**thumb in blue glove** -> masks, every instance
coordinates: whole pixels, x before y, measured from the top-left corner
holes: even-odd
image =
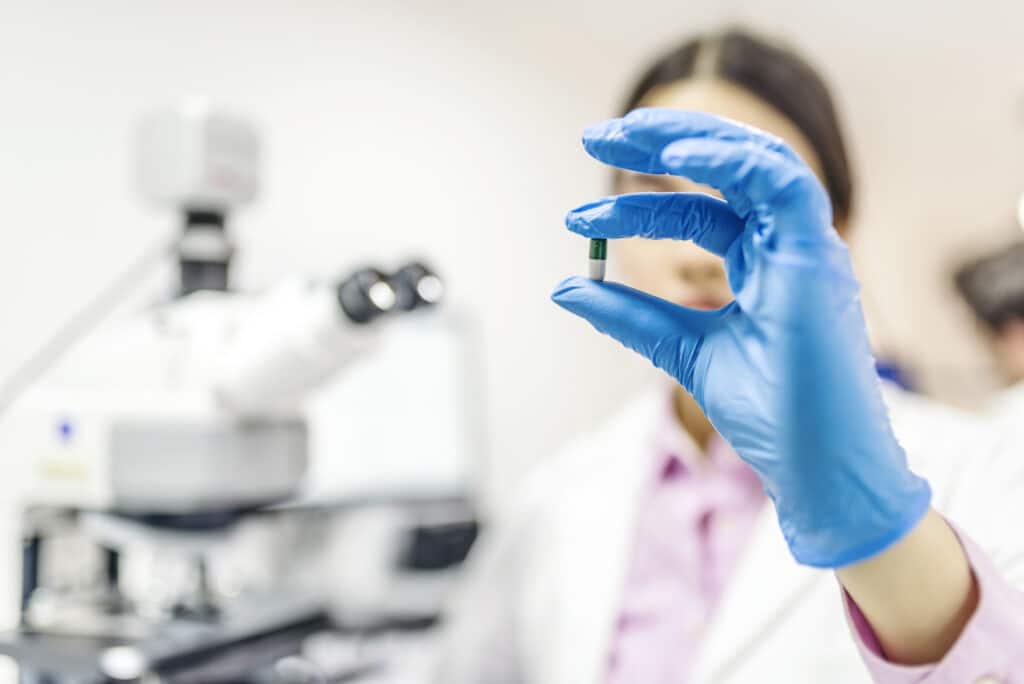
[[[780,526],[794,556],[801,564],[836,568],[876,555],[910,531],[929,509],[930,487],[908,469],[903,451],[892,433],[870,350],[849,254],[832,227],[829,199],[811,170],[779,139],[746,126],[701,113],[662,109],[643,109],[586,130],[583,143],[588,153],[607,164],[642,173],[671,173],[720,189],[725,201],[701,193],[647,193],[605,198],[575,209],[567,216],[567,228],[588,238],[638,237],[689,240],[724,258],[735,301],[715,311],[693,311],[619,284],[570,277],[553,292],[554,301],[645,357],[675,378],[696,400],[716,429],[758,474],[777,511]]]

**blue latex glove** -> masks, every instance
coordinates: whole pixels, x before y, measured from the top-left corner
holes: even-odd
[[[582,140],[587,151],[601,162],[637,172],[678,175],[722,190],[725,201],[701,193],[647,193],[605,198],[571,211],[566,219],[569,229],[586,237],[615,238],[633,236],[689,240],[724,258],[735,301],[716,311],[691,310],[621,285],[574,277],[562,282],[553,295],[554,301],[647,358],[689,390],[716,429],[759,476],[775,507],[784,536],[799,563],[821,567],[840,567],[877,554],[909,532],[929,509],[930,486],[907,468],[905,454],[892,433],[868,341],[856,282],[847,250],[833,228],[829,198],[809,168],[781,140],[755,129],[705,114],[664,109],[642,109],[587,129]]]

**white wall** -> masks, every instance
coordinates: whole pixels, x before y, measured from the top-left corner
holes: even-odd
[[[853,140],[864,193],[858,221],[862,267],[890,345],[912,354],[931,385],[950,396],[987,366],[962,312],[951,304],[943,269],[956,255],[1003,236],[1024,178],[1024,53],[1019,39],[1024,13],[1021,3],[889,2],[711,2],[560,2],[266,1],[146,2],[95,0],[88,3],[6,3],[0,13],[0,187],[3,247],[0,251],[0,308],[7,322],[0,338],[0,376],[5,375],[121,264],[174,224],[172,218],[142,206],[130,185],[130,134],[140,112],[186,94],[206,94],[258,119],[268,137],[267,191],[261,202],[238,216],[234,224],[242,249],[237,276],[240,286],[260,286],[287,272],[333,273],[365,260],[391,262],[409,254],[425,254],[450,278],[454,299],[479,315],[485,352],[484,397],[497,492],[560,442],[614,409],[620,395],[651,377],[647,367],[558,310],[546,299],[553,284],[584,265],[585,244],[560,230],[564,210],[604,190],[605,173],[578,150],[580,127],[613,111],[623,88],[644,59],[688,31],[735,19],[790,37],[821,63],[836,85]]]

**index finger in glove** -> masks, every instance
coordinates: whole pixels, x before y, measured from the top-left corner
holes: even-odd
[[[661,151],[674,141],[692,139],[709,139],[736,142],[771,151],[793,162],[800,162],[799,157],[779,138],[741,123],[705,113],[662,108],[644,108],[635,110],[623,117],[604,121],[586,129],[583,136],[583,145],[587,152],[598,160],[610,165],[638,172],[651,174],[674,173],[673,169],[665,167],[661,161]]]

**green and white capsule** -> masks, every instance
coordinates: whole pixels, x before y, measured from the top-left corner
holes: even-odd
[[[607,239],[591,239],[589,247],[589,275],[590,279],[598,281],[604,281],[606,270]]]

